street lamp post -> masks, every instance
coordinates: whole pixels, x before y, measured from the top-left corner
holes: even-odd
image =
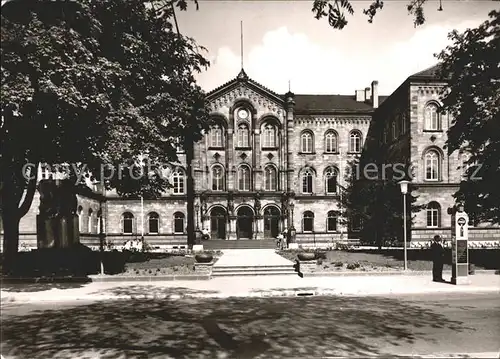
[[[411,182],[404,180],[403,180],[399,182],[402,195],[403,195],[403,218],[404,224],[403,222],[404,228],[404,270],[407,271],[407,228],[406,211],[407,213],[406,206],[406,195],[408,191],[408,184]]]

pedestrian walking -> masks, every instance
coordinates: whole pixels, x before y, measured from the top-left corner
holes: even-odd
[[[444,257],[445,251],[441,242],[441,238],[439,235],[435,235],[433,241],[431,245],[431,252],[433,263],[433,281],[440,282],[444,282],[443,275]]]

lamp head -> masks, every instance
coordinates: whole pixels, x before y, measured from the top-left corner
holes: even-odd
[[[407,194],[408,190],[408,184],[411,182],[404,180],[403,180],[399,182],[400,186],[401,192],[403,195]]]

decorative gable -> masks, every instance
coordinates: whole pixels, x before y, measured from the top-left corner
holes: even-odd
[[[237,99],[243,98],[248,99],[259,112],[272,113],[276,115],[281,119],[283,116],[284,112],[280,104],[258,93],[247,86],[240,83],[239,85],[230,90],[219,97],[209,102],[209,106],[213,112],[220,112],[224,113],[223,108],[225,107],[230,108]]]

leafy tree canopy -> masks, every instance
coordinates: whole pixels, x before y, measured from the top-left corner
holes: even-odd
[[[199,139],[208,119],[203,90],[196,84],[193,73],[207,67],[208,63],[193,40],[180,35],[172,27],[173,8],[161,3],[148,3],[137,0],[21,1],[7,3],[2,9],[2,40],[1,55],[2,97],[1,101],[2,121],[2,167],[19,177],[18,165],[27,161],[33,163],[83,163],[99,180],[101,164],[114,165],[137,162],[140,154],[147,154],[152,163],[168,163],[177,161],[176,146],[178,140],[182,144],[187,137],[194,140]],[[124,194],[144,191],[150,195],[157,195],[169,184],[160,176],[151,176],[140,181],[120,181],[116,175],[105,183]],[[185,9],[185,2],[181,1],[175,4]],[[19,189],[25,188],[18,183]]]
[[[459,190],[455,196],[459,200],[465,200],[466,210],[471,213],[476,220],[500,223],[500,61],[500,11],[492,11],[489,15],[490,19],[474,29],[469,29],[462,33],[453,30],[448,37],[454,42],[437,56],[440,61],[440,75],[448,80],[442,96],[442,111],[450,114],[453,118],[452,125],[448,132],[447,147],[450,154],[456,151],[465,153],[468,157],[467,164],[469,168]]]
[[[154,197],[159,195],[169,186],[168,179],[157,169],[141,177],[141,156],[146,155],[153,164],[167,165],[178,162],[176,147],[200,139],[202,132],[208,125],[208,112],[204,93],[195,81],[194,72],[201,71],[209,65],[194,40],[178,34],[173,5],[185,10],[186,1],[101,0],[54,1],[50,0],[12,0],[2,4],[1,21],[1,80],[0,167],[1,209],[4,228],[4,251],[10,255],[17,252],[19,236],[19,220],[30,208],[36,187],[36,176],[28,180],[23,166],[27,163],[69,164],[78,168],[69,172],[73,175],[82,170],[91,173],[108,188],[116,188],[120,195]],[[121,172],[118,167],[138,164]]]

